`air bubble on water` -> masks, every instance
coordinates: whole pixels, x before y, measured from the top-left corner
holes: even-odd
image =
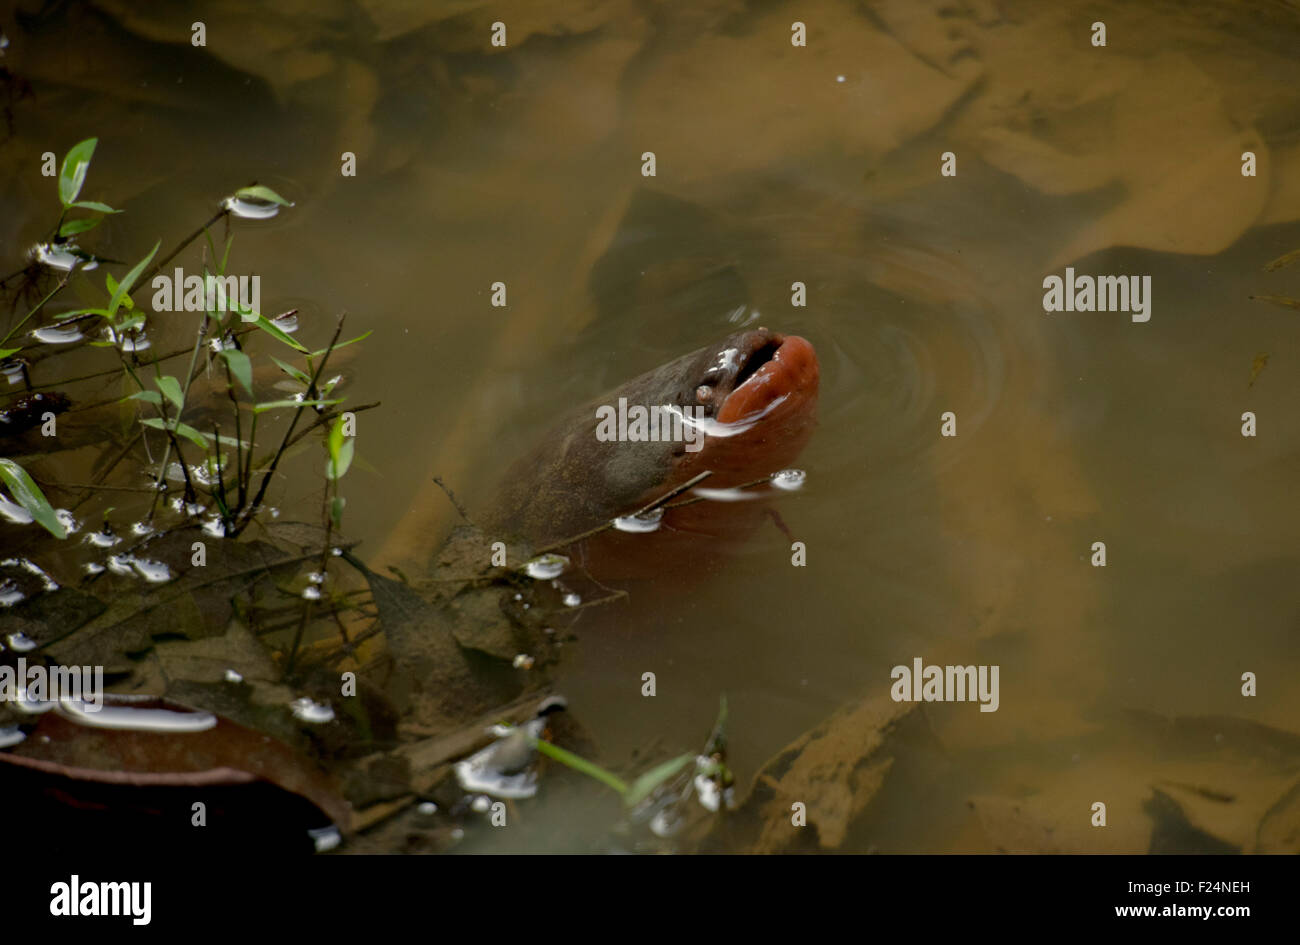
[[[806,479],[806,471],[798,469],[785,469],[774,473],[771,477],[771,484],[776,488],[786,491],[795,491],[803,487]]]
[[[290,705],[293,716],[302,721],[315,724],[329,723],[335,718],[334,709],[328,704],[318,703],[307,697],[302,697],[293,701]]]
[[[61,508],[55,510],[55,516],[58,521],[65,529],[68,534],[73,534],[80,530],[82,523],[77,521],[69,510]]]
[[[321,599],[321,593],[319,588],[314,585],[309,585],[302,590],[301,595],[303,599],[315,601]]]
[[[210,470],[207,464],[189,464],[184,470],[179,462],[174,461],[169,463],[166,473],[166,477],[169,481],[178,482],[185,481],[187,471],[192,482],[206,486],[211,485],[215,482],[216,476],[214,470]],[[184,497],[180,496],[172,500],[171,505],[174,511],[184,512],[186,508]]]
[[[71,244],[58,244],[45,243],[37,245],[34,249],[34,257],[37,263],[52,269],[63,271],[70,271],[82,261],[82,257],[76,253],[69,250],[76,248]]]
[[[7,558],[0,561],[0,566],[7,567],[19,567],[31,574],[41,579],[45,591],[57,591],[59,586],[43,569],[27,558]]]
[[[423,816],[431,816],[437,813],[438,809],[438,805],[436,803],[429,801],[424,801],[419,804],[417,808],[418,813]]]
[[[476,812],[481,813],[485,813],[490,810],[491,804],[491,799],[486,795],[480,794],[474,798],[471,804],[471,808]]]
[[[656,836],[665,839],[674,836],[681,829],[682,821],[676,812],[667,808],[657,812],[651,820],[648,826],[650,831]]]
[[[336,848],[341,845],[343,839],[340,831],[336,826],[332,825],[328,827],[311,829],[307,831],[308,835],[313,841],[315,852],[320,853],[327,852]]]
[[[110,327],[105,329],[105,336],[108,341],[118,346],[121,351],[128,353],[142,351],[151,347],[151,343],[143,329],[124,330],[120,333]]]
[[[67,344],[82,340],[85,336],[75,325],[70,327],[61,327],[56,325],[34,329],[30,333],[35,340],[47,344]]]
[[[24,732],[17,726],[0,727],[0,749],[8,748],[18,744],[25,740],[26,736]]]
[[[531,765],[536,750],[529,750],[525,741],[525,750],[519,753],[522,757],[512,757],[518,745],[515,741],[523,734],[513,730],[497,741],[455,765],[455,775],[463,791],[475,793],[483,792],[499,798],[520,799],[534,796],[538,789],[537,773]],[[537,726],[539,735],[543,726]]]
[[[331,549],[331,555],[338,557],[343,555],[343,549],[340,547],[335,547]]]
[[[253,220],[263,220],[275,217],[280,210],[281,205],[272,201],[265,201],[247,197],[241,197],[232,195],[222,200],[221,207],[237,218]]]
[[[17,710],[25,714],[33,715],[47,712],[55,708],[56,703],[52,701],[39,700],[29,698],[26,688],[24,687],[19,689],[15,697],[10,704]]]
[[[234,684],[242,683],[244,678],[240,673],[233,669],[227,669],[224,675],[225,681]]]
[[[94,562],[88,562],[83,565],[83,568],[87,574],[94,575],[102,573],[106,570],[104,565]]]
[[[214,538],[222,538],[226,537],[225,523],[220,515],[214,515],[202,524],[203,533]]]
[[[662,522],[664,512],[662,508],[657,508],[642,514],[617,517],[613,521],[613,527],[620,531],[628,533],[647,533],[657,531]]]
[[[90,545],[100,548],[109,548],[119,543],[123,539],[113,533],[100,530],[86,534],[85,541]]]
[[[16,359],[0,364],[0,375],[3,375],[11,386],[22,383],[24,375],[25,362],[19,359]]]
[[[533,558],[527,562],[524,569],[528,576],[538,580],[549,580],[557,577],[565,571],[569,564],[569,559],[562,555],[551,553],[546,553]]]
[[[299,327],[299,318],[296,312],[288,312],[274,317],[271,321],[278,328],[287,334],[291,334],[297,331]]]
[[[722,792],[715,780],[702,774],[696,774],[694,781],[694,785],[697,798],[700,804],[708,811],[717,812],[722,802]]]
[[[708,501],[731,502],[750,501],[760,497],[760,493],[753,491],[737,488],[714,488],[696,487],[692,491],[695,495]]]
[[[0,494],[0,517],[14,524],[29,524],[34,520],[32,514],[18,504],[12,502],[4,496]]]
[[[172,575],[167,565],[161,562],[145,559],[132,558],[131,563],[140,576],[150,583],[161,583],[171,580]]]
[[[531,669],[534,664],[534,658],[526,654],[516,654],[513,660],[513,667],[519,669]]]
[[[10,607],[22,602],[26,599],[26,595],[12,579],[6,578],[0,581],[0,607]]]
[[[108,558],[106,563],[109,571],[114,574],[122,576],[134,576],[135,572],[131,565],[133,560],[130,555],[113,555]]]
[[[64,697],[56,704],[59,716],[87,727],[131,731],[173,733],[206,731],[215,727],[219,721],[212,713],[201,711],[181,711],[159,708],[145,708],[126,705],[107,705],[102,702],[93,703]]]
[[[569,592],[564,595],[562,599],[563,604],[568,607],[577,607],[582,603],[582,599],[577,593]]]
[[[326,579],[325,573],[312,571],[308,575],[308,579],[312,584],[321,585]]]
[[[151,534],[154,530],[153,526],[146,521],[142,520],[132,524],[131,529],[132,534],[137,537],[143,537]]]
[[[127,353],[142,351],[151,347],[151,343],[144,332],[138,332],[122,339],[120,350]]]
[[[6,635],[6,644],[14,651],[20,653],[33,651],[37,646],[37,643],[22,632],[14,632]]]

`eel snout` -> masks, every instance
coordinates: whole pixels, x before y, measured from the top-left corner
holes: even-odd
[[[783,398],[815,396],[819,380],[819,366],[812,344],[798,336],[777,334],[760,328],[739,338],[739,347],[726,349],[720,356],[730,369],[721,385],[714,387],[711,398],[716,408],[715,419],[721,423],[736,423],[763,413]]]

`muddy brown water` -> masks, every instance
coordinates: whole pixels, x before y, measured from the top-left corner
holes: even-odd
[[[689,11],[627,3],[457,4],[448,13],[362,0],[269,13],[241,3],[153,9],[109,0],[0,14],[13,44],[1,62],[32,84],[0,149],[0,248],[11,263],[50,225],[55,183],[39,175],[39,155],[95,134],[101,139],[84,194],[126,210],[95,236],[101,254],[127,260],[187,233],[233,187],[259,179],[298,203],[271,222],[236,224],[235,269],[262,276],[263,311],[301,310],[304,336],[324,344],[336,312],[349,312],[348,334],[374,331],[347,366],[351,403],[384,402],[360,418],[357,465],[345,482],[347,530],[373,562],[419,567],[455,519],[430,477],[439,474],[471,511],[491,504],[494,481],[557,415],[630,377],[751,323],[809,338],[822,361],[819,428],[799,462],[809,483],[779,505],[782,519],[807,549],[807,567],[791,567],[788,539],[769,528],[705,582],[633,601],[625,617],[584,624],[557,685],[610,760],[656,741],[689,750],[708,734],[721,692],[731,702],[731,762],[743,784],[778,750],[846,702],[888,689],[891,667],[912,662],[998,664],[1001,707],[983,714],[972,704],[935,707],[928,717],[943,752],[942,787],[889,798],[888,822],[851,841],[861,849],[972,851],[998,846],[963,803],[970,796],[1047,797],[1102,794],[1134,809],[1159,775],[1143,764],[1140,737],[1116,713],[1229,717],[1300,731],[1299,468],[1300,315],[1249,295],[1300,295],[1300,268],[1262,268],[1300,245],[1300,15],[1294,4],[918,3],[692,4]],[[1116,312],[1043,312],[1043,279],[1066,270],[1151,277],[1151,320]],[[294,461],[274,502],[309,514],[319,501],[315,452]],[[1213,762],[1186,761],[1185,781],[1214,780]],[[190,21],[207,20],[208,47],[189,45]],[[508,24],[506,49],[487,45],[494,20]],[[792,20],[808,24],[808,47],[790,46]],[[1242,697],[1242,673],[1258,673],[1258,696]],[[357,154],[356,177],[339,175],[343,151]],[[580,820],[584,812],[554,803],[547,816]],[[1258,416],[1258,436],[1240,435],[1244,411]],[[492,283],[507,284],[507,307],[491,306]],[[1241,176],[1243,151],[1257,154],[1257,176]],[[1108,45],[1092,46],[1092,22],[1106,22]],[[794,281],[807,285],[807,306],[790,304]],[[641,696],[644,672],[656,673],[658,695]],[[1106,542],[1107,567],[1091,566],[1096,541]],[[957,436],[939,435],[946,411],[956,415]],[[940,175],[944,151],[955,154],[956,176]],[[645,151],[656,153],[656,176],[642,176]]]

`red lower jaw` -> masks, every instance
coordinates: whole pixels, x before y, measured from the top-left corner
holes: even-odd
[[[794,394],[816,394],[819,380],[819,365],[812,345],[799,336],[786,336],[774,356],[740,387],[730,393],[715,418],[720,423],[736,423],[759,414],[771,407],[780,398]]]

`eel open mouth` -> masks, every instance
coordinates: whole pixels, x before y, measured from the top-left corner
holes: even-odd
[[[773,408],[778,400],[792,396],[816,396],[819,378],[818,360],[810,343],[798,336],[784,336],[759,329],[747,334],[742,341],[744,348],[737,352],[739,364],[730,390],[719,408],[715,419],[720,423],[734,423],[746,420]]]

